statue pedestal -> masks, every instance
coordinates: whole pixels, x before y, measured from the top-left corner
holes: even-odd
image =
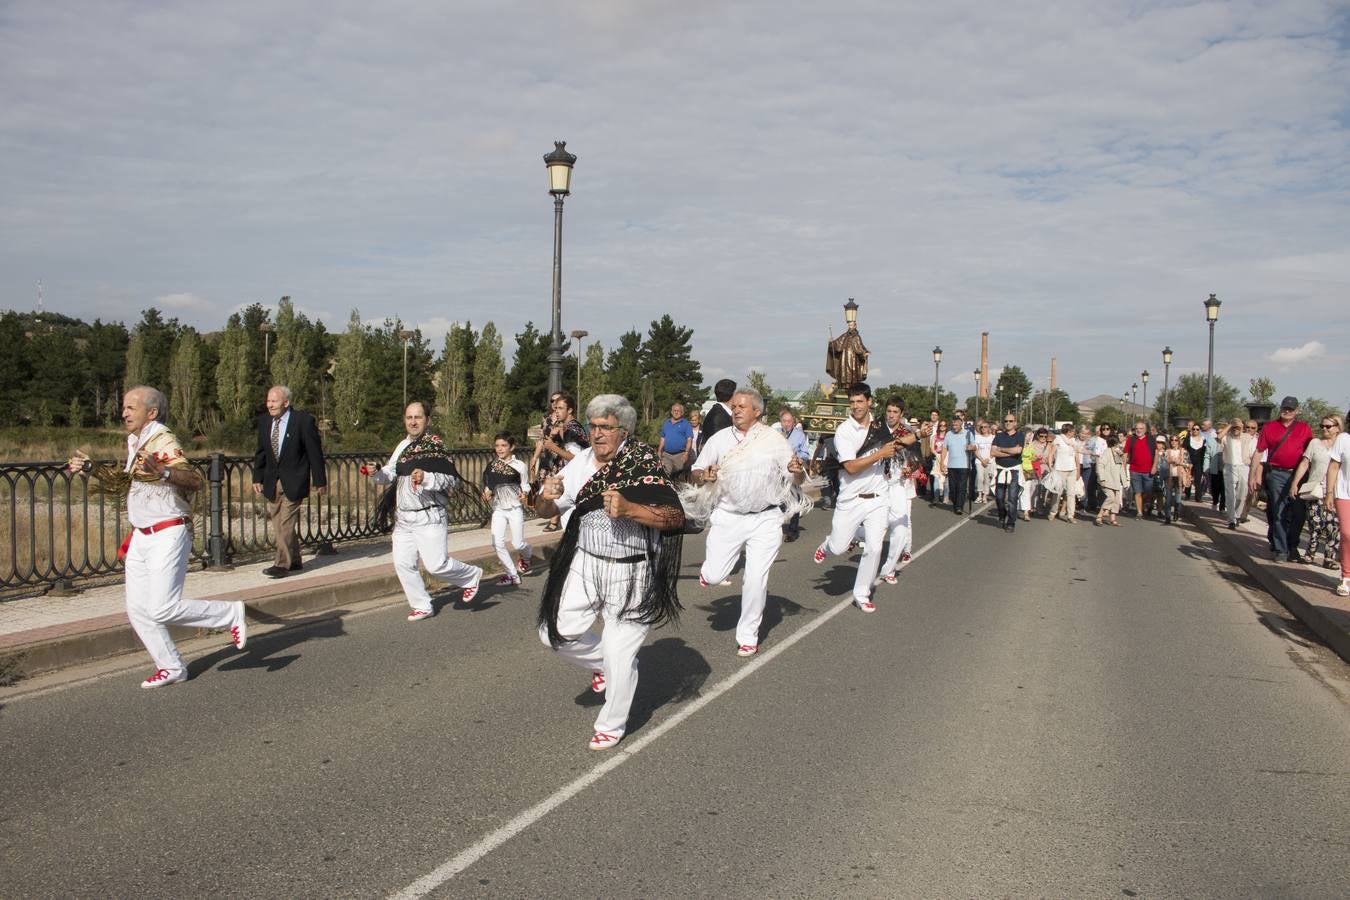
[[[849,406],[847,393],[836,392],[828,398],[815,404],[809,409],[801,409],[800,414],[803,430],[809,434],[824,435],[833,435],[839,424],[849,416]]]

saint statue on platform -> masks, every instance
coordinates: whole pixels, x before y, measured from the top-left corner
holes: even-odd
[[[866,380],[868,368],[868,357],[870,353],[865,346],[857,329],[856,316],[858,306],[851,297],[845,307],[846,331],[838,337],[830,340],[827,346],[826,373],[834,379],[837,388],[846,391],[853,383]]]

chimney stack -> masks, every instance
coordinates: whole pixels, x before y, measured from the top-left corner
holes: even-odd
[[[1057,375],[1056,358],[1052,357],[1050,367],[1050,390],[1053,392],[1057,387]]]

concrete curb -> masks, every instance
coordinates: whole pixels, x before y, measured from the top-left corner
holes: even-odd
[[[290,619],[311,621],[328,613],[340,616],[345,607],[386,595],[401,595],[402,587],[388,562],[327,575],[318,575],[272,582],[250,588],[196,598],[210,600],[245,601],[250,623],[285,624]],[[144,650],[124,613],[50,627],[34,629],[0,637],[0,677],[8,679],[30,677],[62,668]],[[454,551],[455,558],[484,568],[484,580],[500,573],[500,563],[490,544]],[[546,563],[558,543],[557,535],[530,538],[535,559]],[[208,630],[170,626],[170,633],[177,642],[215,633]],[[447,588],[443,583],[428,578],[429,587],[433,592]]]
[[[1350,662],[1350,604],[1334,594],[1334,587],[1329,586],[1325,591],[1309,584],[1308,567],[1295,563],[1282,563],[1256,555],[1267,548],[1265,539],[1241,530],[1235,531],[1228,529],[1225,520],[1207,506],[1183,503],[1183,516],[1193,524],[1233,562],[1241,568],[1296,618],[1345,661]]]

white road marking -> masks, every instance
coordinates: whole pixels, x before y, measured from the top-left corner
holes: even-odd
[[[618,767],[755,672],[839,614],[853,607],[851,594],[848,599],[825,611],[819,617],[796,631],[681,708],[662,723],[642,733],[639,737],[621,742],[603,761],[544,800],[518,814],[503,825],[403,889],[390,895],[391,900],[411,900],[423,897],[452,879],[510,839],[534,824]],[[912,554],[911,563],[972,519],[966,516]]]

